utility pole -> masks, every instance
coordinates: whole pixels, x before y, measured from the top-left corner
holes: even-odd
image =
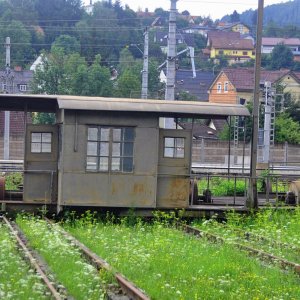
[[[5,111],[4,133],[4,160],[9,160],[10,156],[10,149],[9,145],[10,141],[10,111]],[[6,51],[6,59],[5,76],[4,80],[6,89],[6,93],[9,93],[10,89],[10,41],[10,37],[6,37],[6,41],[5,45]]]
[[[247,207],[257,209],[258,207],[257,182],[256,173],[257,160],[257,156],[258,148],[257,150],[258,140],[258,136],[259,114],[259,101],[260,87],[259,89],[260,81],[261,55],[262,34],[263,20],[263,16],[264,0],[258,0],[258,12],[257,21],[256,44],[256,49],[255,72],[255,84],[254,89],[253,112],[253,117],[252,115],[253,122],[251,146],[250,174],[250,178],[247,199],[246,203]]]
[[[146,27],[144,34],[144,43],[143,62],[142,81],[142,89],[141,98],[143,99],[147,99],[148,97],[148,71],[149,47],[149,34],[148,27]]]
[[[168,41],[167,64],[167,74],[166,83],[165,100],[173,100],[176,98],[174,97],[175,91],[175,75],[176,53],[176,16],[177,12],[176,5],[177,0],[171,0],[171,6],[169,18],[169,24]],[[169,119],[165,119],[165,127],[168,128],[172,128],[174,127],[174,123],[173,119],[167,118]]]

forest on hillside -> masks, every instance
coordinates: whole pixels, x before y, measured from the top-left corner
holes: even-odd
[[[291,1],[272,5],[267,5],[267,2],[265,0],[264,15],[264,24],[265,26],[271,23],[279,28],[285,26],[296,27],[300,27],[300,0],[295,0]],[[257,17],[257,10],[250,9],[240,14],[239,17],[240,21],[250,26],[255,26]],[[231,16],[227,15],[222,18],[223,21],[229,21]]]

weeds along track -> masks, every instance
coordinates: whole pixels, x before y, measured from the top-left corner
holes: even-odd
[[[40,260],[38,256],[36,256],[30,247],[29,247],[24,239],[23,235],[20,231],[19,228],[12,223],[4,216],[0,216],[0,217],[11,233],[14,237],[17,243],[18,247],[23,253],[22,253],[24,258],[30,262],[30,264],[39,276],[41,280],[45,285],[50,293],[52,298],[56,300],[59,300],[66,299],[66,295],[61,295],[61,293],[52,282],[44,271],[45,267],[44,263]]]
[[[296,259],[300,259],[300,248],[296,245],[292,245],[288,243],[273,239],[273,238],[252,232],[248,230],[244,230],[239,228],[224,227],[224,228],[225,233],[231,237],[239,239],[243,241],[246,243],[264,246],[268,246],[269,248],[274,247],[275,249],[278,248],[282,250],[285,250],[290,251],[294,253]]]
[[[127,279],[121,274],[117,272],[115,273],[113,272],[113,268],[104,260],[94,253],[87,247],[70,234],[63,229],[59,225],[59,230],[62,235],[73,245],[79,248],[79,249],[86,258],[93,265],[99,270],[103,269],[109,272],[114,273],[114,276],[119,286],[122,291],[123,295],[128,297],[128,299],[135,300],[151,300],[146,294]],[[43,218],[50,226],[54,226],[55,224],[53,221],[47,218]]]
[[[300,264],[286,260],[286,259],[268,252],[249,246],[241,241],[238,242],[231,239],[227,239],[213,233],[208,232],[185,224],[179,224],[179,227],[187,233],[200,237],[204,237],[213,242],[225,243],[229,243],[237,248],[247,252],[252,255],[254,255],[263,260],[267,260],[275,264],[277,264],[284,269],[288,268],[294,270],[294,272],[300,275]],[[275,241],[271,241],[271,245],[273,242],[275,245]],[[243,242],[245,242],[245,240],[243,237]],[[268,239],[263,240],[266,242]]]
[[[206,226],[204,230],[205,232],[213,234],[220,236],[227,241],[234,242],[247,246],[251,247],[258,248],[263,251],[269,252],[276,256],[278,256],[290,261],[300,264],[300,249],[298,245],[293,242],[284,242],[274,238],[268,235],[266,231],[265,236],[258,234],[254,231],[240,229],[233,226],[227,226],[226,224],[214,223],[213,222],[214,226]],[[194,227],[198,228],[197,225]]]

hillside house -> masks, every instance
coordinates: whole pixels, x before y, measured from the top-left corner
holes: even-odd
[[[298,38],[285,38],[267,37],[263,37],[262,40],[262,50],[261,50],[263,54],[270,54],[273,50],[275,46],[279,44],[283,44],[290,48],[291,49],[294,56],[294,60],[299,61],[300,61],[300,39]]]
[[[30,88],[30,83],[33,78],[33,71],[27,70],[23,70],[19,67],[15,67],[15,69],[11,70],[1,70],[0,73],[0,91],[3,93],[9,93],[18,94],[27,93],[31,91]]]
[[[203,122],[197,122],[192,123],[187,120],[183,120],[178,123],[179,126],[183,129],[188,130],[192,130],[194,139],[209,139],[218,140],[219,138],[219,134],[223,131],[225,126],[226,126],[227,122],[226,120],[216,119],[208,119],[204,121],[204,123],[202,119],[201,121]]]
[[[208,102],[209,97],[208,90],[215,77],[215,76],[212,72],[202,71],[196,71],[196,77],[193,77],[193,72],[190,70],[182,70],[178,69],[180,70],[176,70],[175,85],[175,97],[179,97],[178,96],[180,92],[186,92],[195,97],[195,100],[204,102]],[[165,72],[166,71],[162,70],[160,76],[160,81],[165,84],[166,78]]]
[[[227,31],[237,32],[241,34],[242,35],[249,35],[250,33],[250,28],[244,24],[240,22],[228,23],[222,23],[220,22],[217,27],[218,30]]]
[[[200,25],[193,24],[186,28],[181,30],[185,33],[194,34],[199,34],[207,38],[208,32],[214,29],[211,26],[207,25]]]
[[[228,103],[235,104],[237,103],[242,104],[253,100],[254,82],[254,68],[225,68],[217,76],[209,89],[209,102],[214,103]],[[275,86],[279,84],[284,87],[284,92],[289,92],[296,99],[298,99],[300,94],[300,74],[287,70],[273,71],[261,70],[261,84],[267,81],[271,82]]]
[[[4,70],[0,71],[0,90],[2,94],[8,93],[17,94],[25,94],[30,92],[30,82],[34,76],[32,71],[23,70],[17,67],[13,70]],[[22,159],[24,151],[23,140],[24,133],[25,129],[25,116],[23,112],[11,111],[9,115],[9,123],[10,151],[9,158],[12,159]],[[3,159],[3,140],[4,134],[5,112],[0,110],[0,159]],[[31,124],[31,117],[28,113],[26,122]]]
[[[178,45],[182,45],[190,47],[195,47],[194,35],[189,33],[177,33],[176,36],[176,44]],[[168,33],[161,31],[156,31],[154,35],[154,42],[160,45],[162,52],[166,54],[167,53],[168,43]]]
[[[250,60],[255,58],[255,48],[253,43],[251,39],[243,39],[238,32],[215,31],[208,32],[207,48],[202,52],[217,63],[221,57],[225,57],[228,61],[229,64],[242,63]]]

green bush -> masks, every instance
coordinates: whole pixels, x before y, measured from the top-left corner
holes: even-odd
[[[215,178],[210,179],[209,189],[211,190],[213,195],[216,196],[234,196],[234,191],[236,188],[236,195],[239,196],[244,195],[244,192],[246,188],[245,181],[246,180],[241,179],[237,179],[236,182],[236,187],[234,179],[230,179],[218,177],[213,177]],[[207,181],[206,179],[204,180],[200,180],[199,184],[198,182],[198,187],[200,191],[201,192],[206,189],[207,189]]]
[[[16,173],[10,173],[10,174],[5,176],[5,189],[8,190],[18,190],[20,185],[24,184],[23,183],[23,177],[22,173],[18,172],[14,172]]]

